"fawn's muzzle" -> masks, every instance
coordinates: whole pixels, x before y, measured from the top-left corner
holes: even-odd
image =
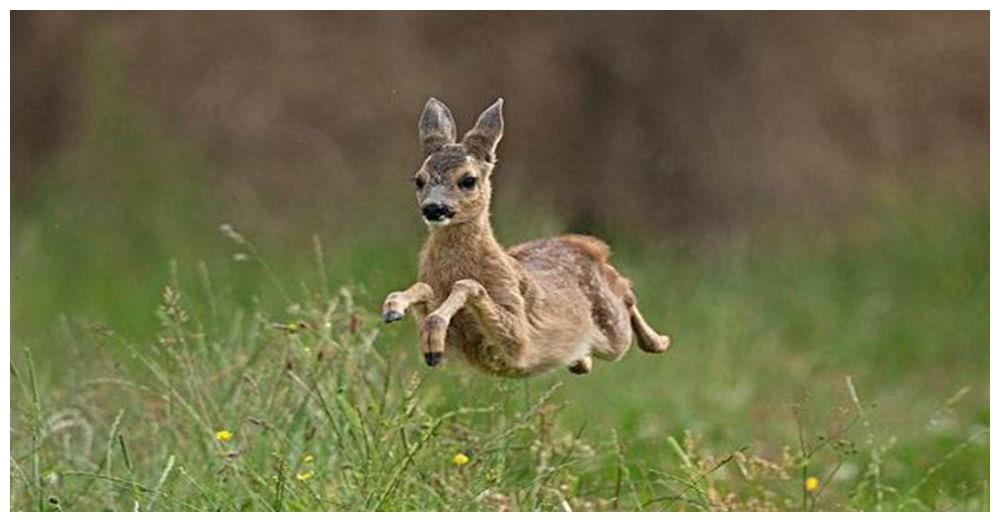
[[[441,221],[445,219],[451,219],[454,215],[454,211],[446,205],[435,203],[430,203],[423,206],[421,209],[423,216],[429,221],[434,222]]]
[[[442,358],[442,353],[433,352],[424,354],[425,362],[428,366],[432,367],[436,366],[441,362]]]

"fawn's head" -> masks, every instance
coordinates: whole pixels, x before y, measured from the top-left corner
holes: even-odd
[[[436,227],[469,222],[488,212],[491,193],[490,175],[496,162],[496,149],[503,133],[502,98],[498,100],[481,114],[475,126],[465,134],[461,141],[457,141],[456,126],[448,106],[432,97],[426,104],[419,122],[419,134],[426,158],[414,177],[417,199],[425,222],[430,226]]]

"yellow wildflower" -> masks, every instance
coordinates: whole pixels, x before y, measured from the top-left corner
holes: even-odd
[[[459,452],[460,453],[455,454],[452,459],[452,463],[457,466],[462,466],[466,464],[470,461],[469,457],[463,453]]]
[[[310,480],[313,476],[313,472],[311,471],[306,471],[304,472],[299,472],[296,476],[297,480],[304,482]]]
[[[314,458],[312,455],[307,453],[302,456],[302,462],[308,464],[313,462]]]
[[[804,487],[806,492],[813,493],[818,489],[819,485],[819,480],[815,477],[809,477],[805,480]]]
[[[226,442],[232,439],[233,435],[233,432],[226,430],[220,430],[215,433],[215,439],[220,442]]]

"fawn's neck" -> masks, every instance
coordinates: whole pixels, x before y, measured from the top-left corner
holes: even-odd
[[[508,256],[502,247],[496,240],[488,220],[488,214],[474,220],[439,228],[432,228],[423,249],[420,268],[421,278],[440,291],[444,291],[459,279],[472,278],[486,284],[497,276],[496,270],[508,271],[502,267],[510,267]]]
[[[469,221],[439,228],[431,228],[426,244],[427,251],[437,254],[452,253],[458,255],[469,255],[473,257],[469,262],[476,262],[475,257],[487,255],[503,255],[503,249],[496,240],[489,222],[489,215],[485,213],[477,218]]]

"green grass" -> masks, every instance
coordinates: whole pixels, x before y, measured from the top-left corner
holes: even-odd
[[[988,204],[982,164],[945,166],[949,180],[878,191],[841,220],[761,224],[728,236],[687,238],[650,230],[607,230],[618,268],[635,282],[645,316],[675,341],[669,354],[653,356],[634,350],[620,363],[598,363],[592,375],[577,377],[561,371],[525,381],[486,377],[454,361],[432,370],[422,365],[411,321],[385,328],[375,315],[385,294],[411,283],[422,234],[403,179],[398,186],[376,186],[337,205],[332,217],[307,206],[273,221],[264,207],[245,208],[228,200],[196,148],[161,135],[141,112],[122,103],[112,67],[96,65],[80,142],[52,160],[12,212],[11,505],[13,510],[615,510],[817,509],[830,510],[984,510],[989,508]],[[563,231],[557,216],[518,211],[513,194],[501,188],[494,205],[497,233],[506,244]],[[804,491],[807,477],[819,478],[817,491]],[[235,233],[220,234],[221,223],[235,223]],[[234,432],[230,441],[215,440],[220,430]],[[452,463],[458,452],[470,457],[464,466]]]
[[[863,219],[818,236],[793,231],[705,248],[620,245],[617,263],[635,281],[649,319],[675,338],[671,353],[657,357],[634,351],[622,363],[598,364],[593,374],[580,378],[563,371],[523,381],[488,378],[454,362],[434,371],[421,365],[411,324],[383,328],[374,314],[384,293],[407,282],[411,241],[387,241],[377,256],[369,239],[349,248],[304,247],[293,256],[312,267],[285,272],[285,262],[267,258],[279,248],[254,246],[240,234],[216,235],[218,257],[210,263],[173,263],[141,284],[115,277],[109,289],[139,295],[155,287],[158,302],[127,312],[107,305],[107,323],[73,317],[74,300],[65,301],[66,316],[48,316],[46,329],[31,332],[14,322],[16,352],[12,364],[12,505],[14,509],[312,510],[647,509],[988,509],[987,208],[960,194],[894,193]],[[61,270],[44,250],[20,250],[14,266],[29,277],[15,283],[15,303],[42,299]],[[129,323],[127,313],[152,317],[156,326],[134,318],[136,334],[119,334],[116,323]],[[818,476],[822,490],[803,493],[804,478]],[[236,434],[228,443],[213,438],[223,428]],[[42,222],[21,222],[19,230],[46,228]],[[460,451],[472,459],[461,467],[451,461]],[[248,300],[233,284],[251,285]],[[848,388],[848,375],[856,388],[857,403]],[[380,279],[366,274],[391,269]]]

